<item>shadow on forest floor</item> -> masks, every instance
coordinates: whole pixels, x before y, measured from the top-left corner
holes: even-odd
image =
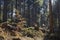
[[[60,33],[59,35],[60,32],[55,32],[57,33],[50,33],[45,36],[44,40],[60,40]]]

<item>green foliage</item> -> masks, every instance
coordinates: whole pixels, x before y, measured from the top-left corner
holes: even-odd
[[[31,35],[30,38],[31,36],[35,37],[35,36],[39,37],[43,37],[43,32],[41,30],[39,31],[34,30],[33,27],[31,28],[25,28],[23,29],[23,33],[22,34],[27,36],[30,35]]]
[[[39,2],[40,6],[42,6],[43,2],[43,0],[36,0]]]

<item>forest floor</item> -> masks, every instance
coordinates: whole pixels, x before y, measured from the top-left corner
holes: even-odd
[[[26,22],[26,19],[22,17],[21,18],[21,14],[20,16],[16,17],[20,19],[18,19],[19,21],[20,22],[16,21],[19,22],[15,24],[15,22],[12,22],[11,24],[11,20],[6,21],[8,22],[0,23],[0,40],[43,40],[45,36],[45,31],[48,31],[41,28],[40,27],[38,31],[38,29],[36,30],[35,31],[35,27],[28,27],[24,26]],[[14,25],[14,26],[13,27],[13,25]]]
[[[46,28],[41,28],[40,26],[38,31],[34,29],[36,27],[23,27],[21,29],[19,29],[19,26],[18,29],[16,29],[12,27],[12,28],[8,26],[8,27],[5,26],[0,24],[0,40],[60,40],[60,38],[59,37],[55,36],[56,34],[55,33],[51,33],[50,35],[49,30],[46,29]],[[3,28],[2,26],[4,26]],[[18,30],[19,29],[19,30]]]
[[[37,31],[33,29],[35,28],[32,27],[28,28],[22,28],[21,31],[15,31],[11,30],[13,31],[5,30],[3,27],[2,29],[0,25],[0,40],[43,40],[44,38],[45,32],[44,34],[41,30]]]

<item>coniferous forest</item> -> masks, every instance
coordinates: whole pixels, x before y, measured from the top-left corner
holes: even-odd
[[[60,15],[59,17],[60,13],[60,0],[0,0],[0,40],[60,40]]]

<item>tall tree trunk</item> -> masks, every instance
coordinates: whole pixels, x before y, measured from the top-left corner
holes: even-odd
[[[53,32],[53,19],[52,8],[51,0],[49,0],[49,17],[50,27],[49,25],[50,29],[50,32]]]
[[[13,1],[11,4],[11,22],[13,19]]]
[[[0,1],[0,21],[1,19],[1,0]]]
[[[7,3],[8,5],[7,1],[9,0],[4,0],[4,4],[3,15],[3,22],[7,21]]]

